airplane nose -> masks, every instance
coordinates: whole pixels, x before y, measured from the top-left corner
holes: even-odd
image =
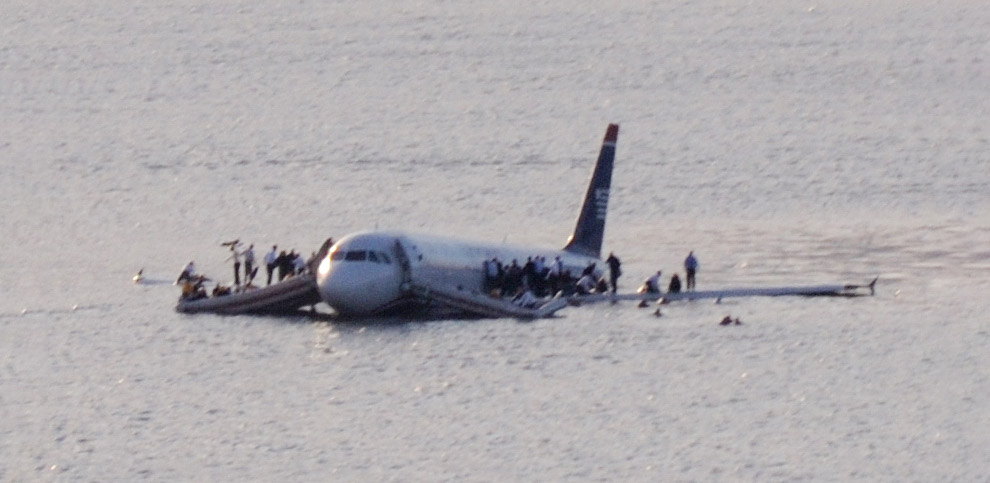
[[[371,314],[393,301],[398,295],[397,286],[393,288],[392,274],[372,264],[347,262],[336,262],[323,261],[318,272],[318,285],[322,299],[339,313],[346,315],[362,315]]]

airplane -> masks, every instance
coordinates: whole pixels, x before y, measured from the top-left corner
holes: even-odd
[[[597,281],[603,272],[601,254],[619,126],[609,123],[572,233],[562,248],[553,248],[504,244],[395,230],[363,231],[347,235],[334,242],[329,238],[309,263],[310,271],[273,285],[219,297],[180,299],[176,310],[187,313],[208,312],[223,314],[259,313],[284,313],[325,302],[341,317],[352,318],[399,315],[420,315],[534,318],[548,317],[568,305],[581,305],[606,301],[635,300],[663,303],[679,300],[764,295],[859,295],[859,289],[869,288],[872,295],[876,280],[867,285],[832,285],[826,286],[728,289],[676,294],[652,293],[616,294],[601,293],[572,297],[556,296],[531,307],[521,307],[507,298],[493,297],[486,290],[485,262],[495,258],[507,264],[516,259],[521,266],[530,257],[542,256],[551,261],[559,257],[563,270],[577,276],[589,268]],[[223,244],[232,247],[238,240]]]
[[[353,317],[408,313],[431,308],[450,309],[480,316],[544,316],[566,305],[563,301],[547,305],[536,311],[516,310],[510,302],[492,299],[484,290],[485,278],[483,262],[495,258],[507,264],[516,259],[521,266],[529,257],[542,256],[549,260],[559,257],[564,269],[578,275],[593,263],[596,280],[602,272],[601,253],[619,125],[609,124],[583,200],[574,230],[561,249],[503,244],[400,231],[368,231],[351,234],[339,239],[320,262],[316,271],[316,282],[321,299],[342,316]]]

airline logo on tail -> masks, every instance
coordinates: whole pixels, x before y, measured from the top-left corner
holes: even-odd
[[[610,190],[607,188],[600,188],[595,190],[595,198],[596,218],[604,223],[606,216]]]

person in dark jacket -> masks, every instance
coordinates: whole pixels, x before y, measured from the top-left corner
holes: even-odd
[[[675,273],[671,278],[668,288],[668,293],[679,293],[682,287],[681,282],[677,273]]]
[[[620,260],[616,257],[610,251],[609,257],[605,260],[609,267],[611,290],[613,294],[617,292],[617,280],[621,274],[621,270],[620,268],[621,264]]]
[[[276,258],[276,266],[278,270],[278,274],[277,278],[279,282],[283,281],[290,273],[293,267],[292,268],[291,260],[283,249]]]
[[[691,250],[684,262],[684,266],[686,271],[686,285],[688,290],[692,292],[695,288],[695,283],[696,273],[699,267],[699,262]]]

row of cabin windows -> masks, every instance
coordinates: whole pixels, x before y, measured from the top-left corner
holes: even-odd
[[[350,251],[344,252],[339,251],[335,252],[331,255],[331,260],[336,261],[368,261],[376,263],[390,264],[391,261],[388,255],[382,252],[358,250],[354,250]]]

